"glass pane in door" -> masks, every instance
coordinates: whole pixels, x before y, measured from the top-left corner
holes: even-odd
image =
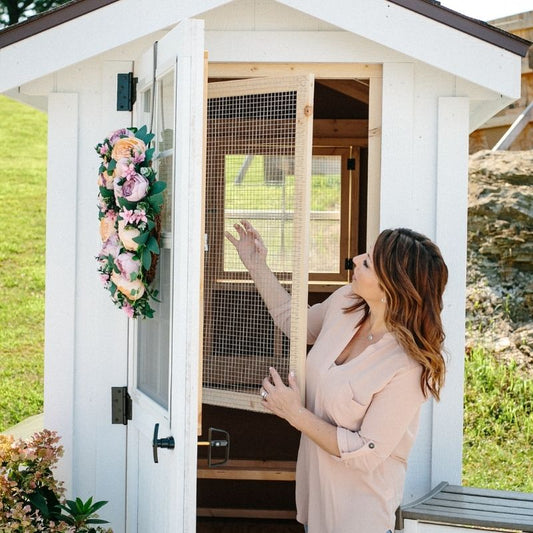
[[[137,330],[137,388],[164,408],[168,410],[169,402],[170,348],[171,270],[172,266],[172,194],[174,122],[174,73],[170,72],[157,81],[155,113],[155,154],[154,162],[158,179],[166,182],[165,200],[160,219],[161,227],[160,254],[158,260],[156,276],[151,287],[158,290],[160,302],[153,302],[152,306],[155,312],[152,319],[139,320]],[[148,105],[149,97],[142,100]]]

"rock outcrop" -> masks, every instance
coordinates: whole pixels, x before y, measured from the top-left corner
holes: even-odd
[[[482,344],[487,347],[501,359],[516,362],[521,370],[533,376],[533,160],[533,151],[503,151],[491,152],[485,149],[470,156],[469,179],[468,256],[467,275],[467,348]]]

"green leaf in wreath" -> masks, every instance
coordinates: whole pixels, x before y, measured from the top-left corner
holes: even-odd
[[[147,150],[146,149],[145,155],[145,159],[146,161],[150,161],[153,157],[153,156],[155,149],[156,148],[151,148]]]
[[[154,134],[148,132],[146,125],[144,125],[136,131],[135,134],[136,137],[141,140],[148,146],[154,137]]]
[[[160,213],[159,212],[164,200],[162,193],[158,193],[152,195],[148,197],[148,201],[153,208],[156,213]]]
[[[150,236],[150,238],[147,242],[146,244],[146,248],[152,252],[152,253],[157,254],[160,252],[158,243],[155,237],[154,236]]]
[[[155,227],[155,223],[152,219],[148,219],[147,224],[148,230],[150,231],[154,229]]]
[[[166,189],[167,185],[164,181],[156,181],[151,185],[150,190],[150,194],[152,195],[161,193]]]
[[[144,140],[145,135],[149,132],[147,132],[147,127],[148,126],[144,125],[142,127],[136,130],[135,135],[138,138],[142,140]]]
[[[146,247],[143,251],[142,256],[142,265],[145,270],[149,270],[152,262],[151,253]]]
[[[108,164],[107,171],[108,169],[108,174],[111,174],[114,169],[116,168],[116,164],[117,164],[116,160],[112,159],[111,159]]]
[[[99,188],[100,194],[101,194],[103,198],[110,198],[114,196],[114,191],[101,186]]]
[[[133,238],[132,240],[140,245],[142,245],[146,243],[150,235],[150,233],[149,232],[145,232],[143,233],[142,233],[138,236]]]
[[[124,207],[129,210],[135,209],[135,208],[137,204],[136,202],[131,202],[126,199],[122,197],[118,197],[118,202],[121,207]]]

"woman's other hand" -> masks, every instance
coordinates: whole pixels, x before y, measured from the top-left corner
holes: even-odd
[[[284,384],[279,374],[274,368],[269,368],[270,376],[265,377],[262,384],[263,390],[267,393],[263,395],[263,405],[275,415],[286,420],[292,425],[296,427],[296,423],[304,408],[302,403],[300,391],[293,373],[291,372],[288,379],[289,387]]]
[[[242,262],[249,272],[258,267],[266,265],[267,248],[264,244],[260,234],[252,225],[248,220],[241,220],[240,223],[233,225],[239,237],[237,239],[230,233],[226,231],[225,236],[235,247]]]
[[[294,373],[289,373],[289,387],[285,386],[278,373],[274,368],[270,368],[270,376],[263,380],[260,393],[263,398],[262,405],[274,414],[284,419],[296,429],[300,431],[312,440],[328,453],[336,457],[340,457],[340,452],[337,440],[337,427],[320,418],[304,407]]]

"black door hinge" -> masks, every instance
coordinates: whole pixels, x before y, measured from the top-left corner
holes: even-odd
[[[348,158],[347,161],[347,170],[356,170],[356,159],[354,158]]]
[[[136,87],[138,78],[134,77],[132,72],[128,73],[123,73],[117,74],[117,111],[132,111],[136,98]]]
[[[120,424],[127,425],[128,421],[132,419],[132,400],[127,390],[127,386],[121,387],[112,387],[111,393],[112,401],[112,424]]]

